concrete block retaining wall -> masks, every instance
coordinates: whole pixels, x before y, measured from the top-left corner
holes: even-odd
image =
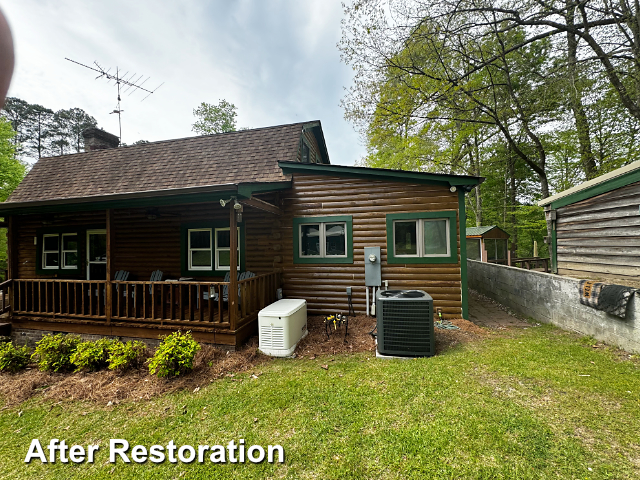
[[[628,305],[625,319],[579,304],[579,280],[567,277],[505,266],[468,260],[468,287],[508,307],[517,313],[544,323],[550,323],[564,329],[591,336],[599,340],[619,347],[629,352],[640,353],[640,300],[637,294],[633,295]]]

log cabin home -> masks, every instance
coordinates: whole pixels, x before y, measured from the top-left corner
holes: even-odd
[[[547,221],[551,223],[551,237],[546,239],[550,245],[551,267],[553,273],[580,279],[587,279],[619,284],[639,288],[640,282],[640,160],[625,166],[540,201],[538,205],[544,207]]]
[[[465,230],[465,194],[484,179],[477,177],[331,165],[320,122],[315,121],[120,147],[116,137],[96,128],[85,131],[86,152],[40,159],[0,209],[8,230],[8,279],[0,287],[5,299],[3,308],[13,329],[64,332],[125,337],[154,338],[178,329],[189,329],[199,341],[235,348],[256,331],[258,311],[276,300],[279,288],[285,297],[306,299],[310,315],[348,310],[346,287],[352,287],[355,312],[365,312],[364,246],[381,246],[382,278],[394,289],[424,289],[447,318],[467,317]]]

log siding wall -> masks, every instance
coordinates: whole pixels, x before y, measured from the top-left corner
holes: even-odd
[[[557,209],[556,230],[557,260],[558,274],[574,277],[608,281],[632,286],[640,287],[640,182]]]
[[[441,308],[448,319],[462,315],[459,224],[456,220],[456,264],[387,264],[386,214],[441,211],[458,211],[458,194],[449,192],[448,187],[339,177],[293,174],[293,189],[263,198],[282,207],[285,215],[279,216],[245,206],[243,217],[245,228],[245,268],[257,274],[282,271],[285,296],[307,299],[310,313],[347,312],[346,286],[353,286],[353,303],[357,313],[365,312],[364,246],[381,246],[382,280],[388,280],[391,289],[424,289],[434,298],[434,307]],[[158,269],[164,272],[164,279],[181,277],[180,225],[186,223],[205,221],[228,221],[228,209],[211,203],[160,207],[155,209],[156,219],[149,219],[147,209],[113,209],[114,245],[112,255],[112,271],[127,270],[131,272],[130,280],[148,280],[151,272]],[[348,215],[353,218],[353,250],[354,260],[352,264],[293,264],[293,217]],[[35,270],[36,250],[33,239],[38,229],[72,226],[80,228],[105,226],[106,222],[105,210],[74,214],[20,216],[16,218],[18,226],[18,278],[53,278],[53,275],[37,275]],[[197,281],[216,281],[217,277],[197,277]],[[86,279],[85,268],[75,278]],[[83,260],[86,255],[83,247],[81,253]]]
[[[309,313],[326,313],[338,311],[347,312],[346,286],[353,286],[353,303],[357,312],[365,313],[364,260],[364,246],[380,246],[382,259],[382,280],[388,280],[390,289],[423,289],[434,298],[434,308],[443,308],[443,314],[451,319],[462,316],[459,225],[456,220],[456,264],[387,264],[387,245],[386,214],[393,213],[444,211],[458,211],[458,194],[450,192],[447,187],[361,179],[300,174],[296,173],[293,177],[292,189],[283,194],[285,214],[283,221],[283,241],[284,259],[283,266],[284,292],[286,296],[307,299]],[[353,264],[293,264],[293,217],[351,215],[353,220]]]

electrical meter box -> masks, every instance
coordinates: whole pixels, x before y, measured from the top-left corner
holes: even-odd
[[[380,247],[364,247],[365,273],[365,285],[368,286],[377,287],[381,286],[381,251]]]

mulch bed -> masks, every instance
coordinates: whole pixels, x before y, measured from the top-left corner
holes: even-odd
[[[204,344],[197,354],[193,371],[185,376],[169,379],[162,379],[149,374],[145,367],[120,374],[112,371],[102,371],[90,373],[56,373],[39,372],[33,364],[30,369],[16,374],[0,373],[0,396],[4,401],[3,410],[37,395],[56,401],[81,400],[107,404],[148,399],[180,390],[195,390],[225,376],[233,376],[237,373],[251,371],[272,359],[258,352],[258,338],[253,336],[243,348],[235,352],[227,352]],[[320,356],[361,352],[375,352],[375,341],[370,332],[375,328],[375,318],[360,315],[349,319],[349,332],[345,340],[344,327],[334,329],[328,339],[322,316],[308,317],[309,334],[299,343],[295,353],[296,358],[314,358]],[[436,352],[441,353],[458,344],[476,340],[488,334],[487,330],[462,319],[450,320],[461,330],[446,330],[436,329]]]

